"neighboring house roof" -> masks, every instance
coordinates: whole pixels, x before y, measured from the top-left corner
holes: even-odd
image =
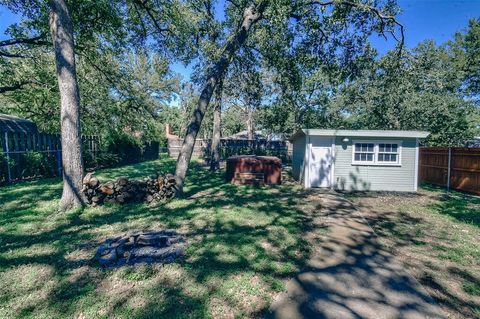
[[[396,130],[348,130],[326,129],[301,129],[294,134],[290,139],[292,141],[303,135],[308,136],[334,136],[357,137],[387,137],[410,138],[425,138],[431,133],[424,131],[418,131]]]
[[[9,132],[20,133],[38,133],[38,129],[36,124],[30,120],[24,119],[14,116],[4,114],[0,114],[0,132],[5,132],[5,131]]]

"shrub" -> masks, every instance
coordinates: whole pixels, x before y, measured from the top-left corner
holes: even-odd
[[[55,176],[57,172],[57,160],[55,155],[49,155],[48,153],[44,153],[36,151],[28,151],[23,154],[22,162],[24,162],[23,169],[21,173],[21,177],[37,177],[42,176],[46,177],[51,176]]]

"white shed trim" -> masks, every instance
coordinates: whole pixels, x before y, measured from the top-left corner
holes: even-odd
[[[323,129],[301,129],[294,134],[290,139],[292,141],[298,137],[302,135],[310,136],[331,136],[360,137],[375,137],[380,138],[384,137],[389,138],[426,138],[429,134],[429,132],[421,131],[390,130],[345,130]]]
[[[306,139],[305,147],[304,162],[305,164],[303,169],[304,169],[303,175],[304,177],[304,185],[305,189],[311,188],[310,187],[310,178],[309,174],[310,162],[310,138],[309,135]]]
[[[335,187],[335,176],[334,172],[335,168],[335,137],[332,137],[332,159],[331,166],[332,164],[331,171],[331,189],[334,189]]]
[[[417,137],[416,141],[415,158],[414,177],[414,190],[416,193],[418,186],[418,175],[419,157],[419,140]]]

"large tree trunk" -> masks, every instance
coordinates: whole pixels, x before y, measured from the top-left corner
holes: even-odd
[[[247,137],[249,140],[253,140],[255,136],[254,113],[253,110],[249,108],[248,107],[246,112],[247,118]]]
[[[216,99],[214,107],[213,130],[212,134],[211,153],[210,166],[210,170],[215,171],[220,168],[220,150],[221,128],[221,117],[222,95],[222,85],[218,85],[216,92]]]
[[[81,191],[84,171],[81,146],[80,119],[80,99],[76,73],[72,22],[68,10],[67,6],[64,0],[50,0],[50,26],[55,53],[57,77],[60,95],[61,115],[61,143],[62,151],[63,191],[60,206],[61,211],[83,205],[84,201]]]
[[[244,44],[253,25],[260,20],[267,5],[267,0],[260,2],[257,6],[253,5],[244,10],[242,21],[237,29],[226,45],[224,50],[219,59],[209,72],[206,83],[201,93],[199,100],[188,125],[187,126],[186,133],[177,161],[175,175],[179,195],[183,192],[183,188],[186,175],[191,158],[196,138],[198,133],[205,113],[207,109],[213,93],[216,87],[224,77],[225,72],[235,56],[239,48]]]

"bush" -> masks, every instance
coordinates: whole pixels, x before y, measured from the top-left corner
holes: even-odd
[[[57,160],[55,155],[49,155],[48,153],[44,153],[36,151],[28,151],[23,154],[22,162],[24,162],[23,169],[21,175],[23,178],[28,177],[37,177],[41,176],[44,177],[55,176],[57,173]]]
[[[118,155],[110,153],[104,150],[94,153],[89,151],[85,151],[83,155],[86,170],[87,169],[94,169],[99,168],[114,167],[119,165],[120,159]]]
[[[116,155],[119,160],[119,164],[128,164],[133,163],[137,161],[141,158],[142,152],[142,143],[137,139],[127,134],[121,133],[112,134],[106,141],[107,145],[107,153]]]
[[[159,151],[159,143],[155,141],[153,142],[146,142],[125,133],[113,133],[105,139],[105,150],[102,154],[100,159],[96,159],[99,161],[98,165],[103,166],[109,166],[130,164],[139,162],[145,160],[151,160],[158,159]]]

